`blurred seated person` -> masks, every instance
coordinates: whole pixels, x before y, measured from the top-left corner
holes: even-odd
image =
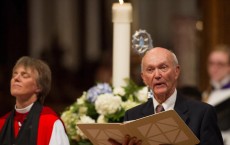
[[[225,144],[226,145],[230,145],[230,47],[226,45],[219,45],[214,48],[209,55],[208,60],[207,68],[208,74],[210,78],[210,83],[206,90],[204,92],[202,96],[203,101],[215,106],[217,112],[219,124]]]
[[[0,118],[0,144],[3,145],[69,145],[69,141],[63,124],[59,117],[52,109],[48,107],[43,105],[44,100],[50,90],[51,84],[51,71],[48,65],[44,62],[38,59],[33,58],[25,56],[18,60],[13,68],[12,73],[10,89],[11,95],[15,97],[15,106],[12,111]]]
[[[180,67],[176,55],[168,49],[159,47],[154,47],[156,48],[149,49],[144,55],[142,59],[141,66],[141,75],[144,82],[149,88],[153,92],[153,96],[149,98],[147,102],[130,109],[125,112],[124,121],[136,120],[137,119],[164,111],[171,110],[175,110],[200,141],[200,145],[223,145],[223,140],[221,135],[220,130],[217,124],[217,116],[214,107],[210,105],[197,100],[186,97],[179,93],[176,88],[178,79],[180,74]],[[108,141],[113,145],[132,145],[141,144],[141,141],[134,137],[125,137],[124,141],[122,144],[115,141],[111,139]]]
[[[197,100],[201,101],[202,95],[202,94],[198,88],[194,86],[186,85],[184,86],[183,86],[179,88],[178,87],[178,92],[187,97]]]

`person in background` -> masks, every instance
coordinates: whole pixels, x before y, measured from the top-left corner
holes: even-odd
[[[10,89],[11,95],[15,97],[15,108],[10,112],[0,118],[0,145],[11,145],[15,144],[20,145],[69,145],[69,141],[63,124],[60,119],[52,109],[43,105],[44,100],[50,90],[51,86],[51,71],[49,67],[46,63],[41,60],[33,58],[27,56],[23,56],[18,60],[13,68],[12,73]]]
[[[141,68],[142,66],[141,75],[144,82],[153,92],[153,97],[149,98],[147,102],[133,108],[125,112],[124,121],[135,120],[146,116],[154,114],[160,111],[165,111],[174,109],[187,125],[193,132],[200,141],[200,145],[223,145],[223,140],[221,135],[220,130],[217,124],[217,116],[214,107],[210,105],[194,99],[190,99],[178,93],[176,87],[180,72],[180,67],[176,55],[172,52],[165,48],[156,47],[147,51],[144,55],[142,59]],[[129,137],[127,134],[122,145],[126,145],[141,144],[141,141],[134,137]],[[110,138],[109,141],[112,145],[121,145],[121,144]]]
[[[202,100],[207,103],[213,105],[216,109],[218,118],[218,122],[225,144],[226,145],[230,145],[230,47],[226,45],[218,45],[213,49],[209,55],[207,64],[207,68],[208,74],[210,78],[210,83],[207,88],[203,93],[202,96]]]
[[[184,96],[197,100],[201,101],[202,96],[202,92],[195,86],[191,85],[186,85],[182,86],[178,88],[178,92],[182,94]]]

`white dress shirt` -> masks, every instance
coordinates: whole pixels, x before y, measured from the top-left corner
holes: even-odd
[[[162,103],[162,107],[163,106],[165,111],[170,110],[174,110],[175,103],[176,101],[177,90],[175,89],[174,93],[164,102]],[[157,101],[154,96],[154,93],[153,95],[153,102],[154,106],[153,104],[154,108],[155,113],[156,112],[156,108],[159,103]]]

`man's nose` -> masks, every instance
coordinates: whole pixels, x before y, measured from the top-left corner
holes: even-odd
[[[159,69],[156,69],[154,75],[155,78],[157,79],[161,77],[161,73]]]

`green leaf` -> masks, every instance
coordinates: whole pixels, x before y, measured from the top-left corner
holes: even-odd
[[[87,101],[86,104],[85,104],[88,109],[87,111],[87,115],[96,120],[97,120],[97,119],[99,115],[96,110],[95,107],[95,105],[94,104]]]
[[[108,118],[108,122],[112,122],[110,123],[114,122],[112,123],[119,122],[123,122],[123,118],[125,113],[125,111],[126,110],[122,109],[121,110],[113,114],[106,115],[106,118]]]
[[[138,86],[135,82],[130,79],[125,79],[125,80],[127,84],[128,85],[124,87],[126,93],[125,98],[127,99],[122,101],[125,101],[129,99],[133,100],[134,101],[138,101],[137,97],[135,96],[135,92],[136,92],[142,88],[143,87]]]
[[[88,140],[80,140],[82,141],[78,141],[77,145],[94,145]]]

